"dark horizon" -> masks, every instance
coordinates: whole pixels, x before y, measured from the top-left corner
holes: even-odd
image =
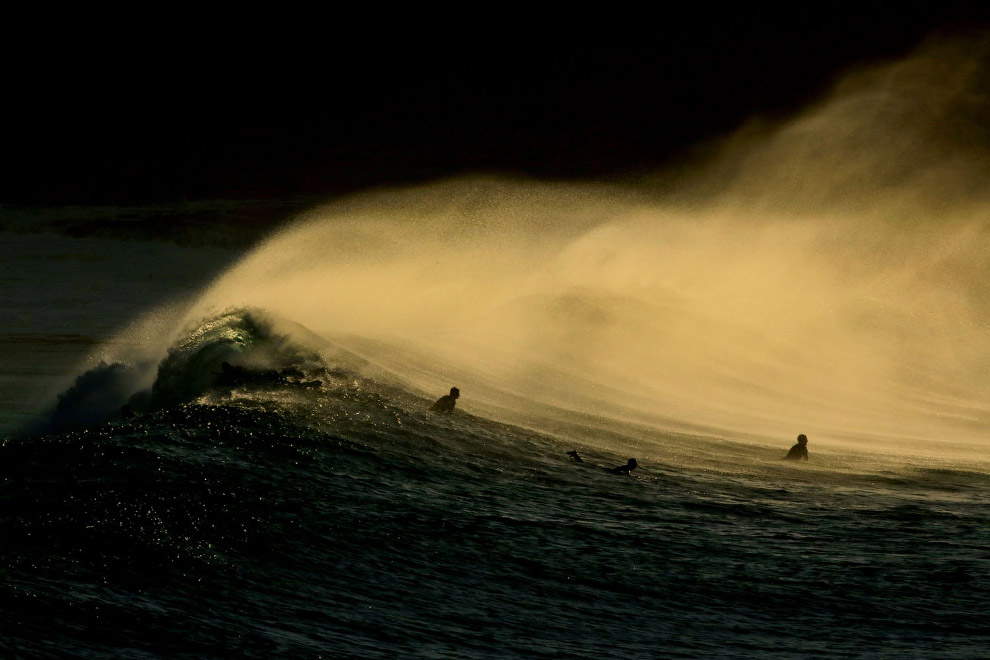
[[[714,17],[687,14],[667,17],[651,40],[616,34],[535,40],[473,38],[387,41],[387,48],[352,38],[322,42],[284,37],[247,52],[240,41],[191,46],[178,40],[167,50],[139,49],[139,40],[80,51],[58,63],[18,69],[11,83],[0,204],[122,204],[216,198],[279,198],[340,195],[375,186],[412,183],[472,172],[564,179],[604,179],[659,169],[702,141],[731,132],[751,117],[784,118],[823,93],[849,67],[906,55],[935,31],[979,30],[978,11],[963,5],[890,9],[881,3],[865,3],[861,8],[831,11],[822,8],[737,10]]]

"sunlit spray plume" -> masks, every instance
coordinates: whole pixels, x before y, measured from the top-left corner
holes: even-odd
[[[191,317],[236,303],[261,306],[353,347],[432,395],[459,385],[464,406],[510,418],[537,417],[551,407],[663,429],[701,427],[780,440],[806,431],[820,441],[939,451],[984,440],[990,421],[990,236],[987,152],[986,42],[930,44],[905,61],[856,72],[816,106],[778,127],[745,130],[727,141],[721,155],[661,195],[654,186],[549,184],[503,179],[471,178],[358,196],[314,211],[261,246],[207,290]]]

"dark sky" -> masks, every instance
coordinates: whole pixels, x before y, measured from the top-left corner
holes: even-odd
[[[449,16],[455,28],[385,30],[371,21],[320,21],[304,16],[270,22],[260,15],[247,22],[193,24],[126,17],[123,25],[93,28],[93,16],[75,30],[70,21],[54,32],[22,26],[28,36],[7,49],[0,203],[124,203],[216,197],[274,197],[339,194],[381,184],[413,182],[462,172],[504,172],[551,178],[600,178],[657,167],[705,137],[730,131],[750,115],[786,116],[819,94],[850,64],[906,54],[933,30],[968,30],[985,20],[976,4],[862,2],[840,10],[815,2],[788,9],[753,2],[728,12],[713,5],[620,21],[585,21],[580,32],[546,23],[525,33],[481,27],[477,18]]]

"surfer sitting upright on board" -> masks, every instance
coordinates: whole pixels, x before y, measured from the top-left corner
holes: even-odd
[[[429,410],[431,412],[443,414],[448,414],[452,412],[456,404],[456,399],[459,398],[459,389],[456,387],[452,387],[449,394],[443,396],[434,403]]]
[[[797,438],[797,443],[792,447],[784,458],[784,460],[801,460],[808,461],[808,452],[807,447],[808,439],[805,434],[800,434]]]

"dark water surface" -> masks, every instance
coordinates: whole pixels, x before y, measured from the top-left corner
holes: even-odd
[[[624,462],[624,457],[586,449],[584,464],[571,462],[561,441],[459,412],[444,418],[423,413],[430,401],[339,373],[317,387],[287,383],[222,389],[195,403],[44,437],[6,439],[0,451],[3,647],[10,658],[415,658],[986,657],[990,518],[985,474],[953,470],[819,477],[804,466],[776,470],[769,478],[647,463],[629,478],[600,468]]]
[[[240,253],[206,246],[190,252],[151,245],[4,233],[4,324],[0,330],[0,614],[0,657],[18,660],[134,658],[965,658],[990,657],[990,491],[986,466],[909,458],[862,463],[814,449],[807,465],[779,462],[785,449],[750,448],[711,434],[652,430],[648,453],[562,431],[551,436],[478,416],[468,389],[451,417],[426,414],[432,397],[367,373],[351,360],[335,361],[283,343],[253,312],[233,312],[202,325],[152,368],[153,388],[136,393],[139,365],[84,363],[82,379],[65,384],[61,407],[24,435],[7,431],[33,419],[37,396],[151,304],[204,284]],[[219,383],[220,362],[254,353],[301,372],[300,376]],[[641,465],[629,478],[607,472],[633,454]],[[609,432],[642,441],[642,432],[617,425]],[[124,402],[133,403],[139,417],[118,414]],[[579,465],[565,454],[576,447],[585,458]]]

